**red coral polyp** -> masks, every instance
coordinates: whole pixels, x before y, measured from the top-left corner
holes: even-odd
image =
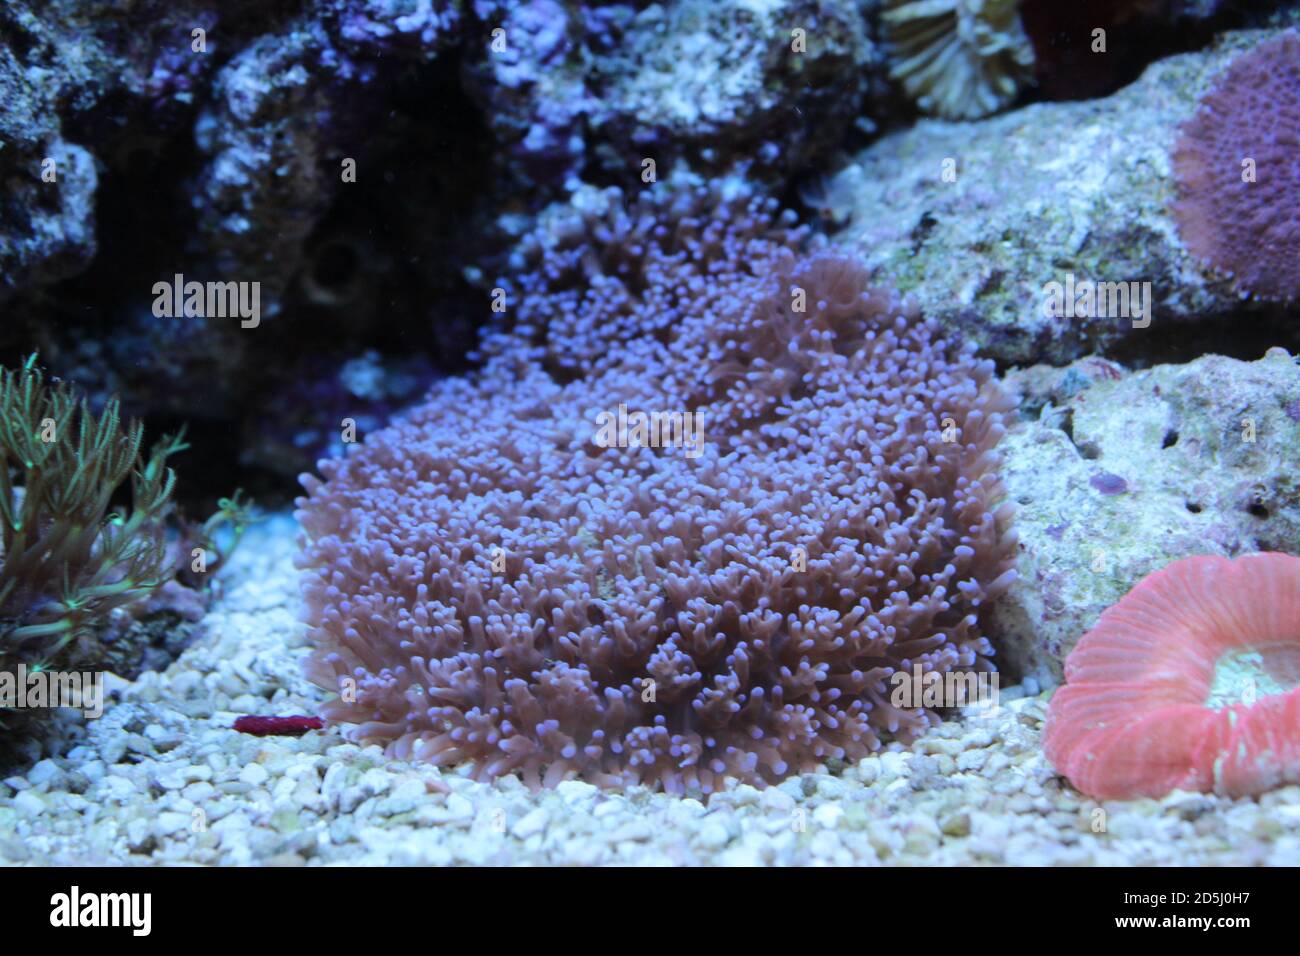
[[[308,674],[338,696],[322,712],[360,741],[385,743],[391,755],[447,765],[470,762],[477,778],[517,773],[532,787],[577,777],[606,787],[642,783],[676,792],[719,788],[726,776],[762,785],[837,758],[860,759],[891,738],[908,739],[937,719],[935,712],[891,704],[889,678],[896,671],[990,670],[992,649],[979,627],[987,602],[1009,584],[1015,547],[995,470],[1006,402],[991,370],[891,295],[870,289],[861,268],[833,255],[800,258],[778,242],[757,239],[753,221],[706,216],[643,232],[642,216],[620,215],[636,241],[571,259],[575,269],[615,268],[577,284],[560,267],[535,280],[521,308],[519,338],[497,340],[485,371],[438,386],[426,403],[309,479],[297,513],[305,534],[304,590],[315,651]],[[706,439],[699,448],[598,445],[595,415],[620,407],[700,414]]]
[[[1103,615],[1072,651],[1066,663],[1066,684],[1051,700],[1045,738],[1048,759],[1080,791],[1097,798],[1155,797],[1177,788],[1245,797],[1300,779],[1300,557],[1260,552],[1232,560],[1208,555],[1180,560],[1147,577]]]
[[[1300,296],[1300,217],[1295,213],[1300,201],[1300,35],[1292,31],[1238,56],[1202,101],[1196,114],[1183,127],[1172,158],[1180,195],[1173,208],[1180,235],[1191,253],[1210,267],[1232,278],[1240,291],[1287,302]]]

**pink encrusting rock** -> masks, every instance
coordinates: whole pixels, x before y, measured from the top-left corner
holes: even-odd
[[[1051,700],[1045,737],[1048,760],[1079,790],[1098,799],[1158,796],[1177,788],[1245,797],[1300,779],[1300,558],[1279,553],[1254,553],[1231,560],[1211,555],[1179,560],[1150,575],[1102,615],[1097,625],[1081,639],[1066,662],[1066,684]]]

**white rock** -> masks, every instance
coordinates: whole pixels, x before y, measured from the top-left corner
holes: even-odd
[[[154,825],[154,833],[161,836],[171,835],[188,830],[194,818],[188,814],[176,812],[163,812],[158,815]]]
[[[814,834],[810,842],[810,852],[820,860],[836,863],[846,863],[851,861],[851,856],[844,847],[839,835],[829,830],[822,830]]]
[[[696,841],[703,848],[714,850],[724,847],[730,841],[731,836],[726,824],[715,815],[711,815],[697,834]]]
[[[760,806],[771,812],[788,814],[796,807],[796,801],[789,793],[775,787],[764,790],[760,798]]]
[[[63,770],[52,759],[44,759],[35,764],[26,774],[27,781],[34,787],[39,787],[57,780],[63,776]]]
[[[152,837],[149,819],[142,817],[137,817],[127,822],[126,829],[127,845],[131,850],[136,852],[141,851]]]
[[[329,803],[335,804],[348,784],[349,769],[345,761],[341,760],[331,765],[327,770],[322,781],[321,788],[322,795]]]
[[[562,782],[556,786],[556,793],[569,805],[577,805],[584,804],[594,801],[600,792],[598,788],[586,782],[572,780]]]
[[[130,779],[118,774],[111,774],[103,779],[99,788],[106,792],[106,796],[118,800],[127,800],[138,793],[138,787]]]
[[[844,815],[843,809],[837,804],[824,803],[812,811],[812,820],[817,826],[828,829],[835,829]]]
[[[368,796],[377,796],[386,793],[392,781],[392,775],[381,767],[375,767],[368,770],[360,776],[359,785],[364,793]]]
[[[28,816],[38,816],[46,810],[46,804],[39,794],[29,789],[19,792],[12,800],[13,806],[22,813]]]
[[[716,861],[719,865],[729,867],[756,867],[765,864],[760,847],[748,843],[744,844],[728,847],[719,854]]]
[[[266,768],[259,763],[254,762],[248,764],[241,769],[239,776],[240,781],[254,787],[258,787],[265,783],[269,778],[269,773]]]
[[[446,804],[447,820],[452,821],[464,821],[471,820],[474,815],[474,805],[462,795],[453,793],[448,798]]]
[[[910,755],[902,752],[886,752],[880,755],[879,761],[881,768],[881,776],[885,778],[892,778],[906,774]]]
[[[408,779],[398,784],[387,798],[381,802],[378,809],[381,815],[391,816],[403,813],[410,813],[419,807],[427,798],[427,791],[423,781],[416,779]]]
[[[546,831],[549,819],[549,815],[545,809],[538,807],[525,815],[512,826],[511,833],[517,838],[523,840]]]

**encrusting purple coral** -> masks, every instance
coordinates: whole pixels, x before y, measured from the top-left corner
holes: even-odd
[[[1290,32],[1248,51],[1234,61],[1185,127],[1172,157],[1181,193],[1174,210],[1182,239],[1193,254],[1212,267],[1234,278],[1237,289],[1263,297],[1288,301],[1300,296],[1300,219],[1294,214],[1300,191],[1300,33]]]
[[[727,775],[757,785],[836,759],[858,760],[892,738],[907,740],[938,718],[934,712],[891,705],[890,678],[896,673],[990,670],[992,648],[980,629],[983,609],[1012,581],[1015,541],[995,468],[1007,401],[984,363],[890,293],[872,289],[862,268],[832,252],[803,250],[804,234],[774,223],[771,204],[741,196],[718,202],[699,190],[592,213],[587,235],[547,249],[545,261],[526,276],[511,326],[486,340],[481,371],[437,385],[426,402],[340,459],[323,462],[298,502],[313,681],[338,694],[321,712],[360,741],[385,743],[391,756],[449,765],[470,761],[478,778],[518,773],[530,787],[578,778],[609,787],[641,783],[675,792],[718,789]],[[704,434],[700,443],[598,445],[599,417],[619,408],[676,414]]]

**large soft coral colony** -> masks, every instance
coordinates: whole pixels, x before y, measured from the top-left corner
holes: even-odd
[[[341,694],[323,707],[328,720],[355,725],[355,738],[386,743],[392,755],[449,764],[471,761],[478,777],[518,772],[533,786],[577,777],[604,785],[644,783],[675,791],[716,789],[725,777],[769,784],[834,758],[859,759],[891,737],[910,739],[937,716],[890,703],[892,674],[992,668],[980,621],[986,602],[1010,583],[1014,544],[994,467],[1006,404],[991,370],[889,294],[870,289],[860,267],[829,253],[797,254],[783,244],[799,236],[760,233],[768,208],[743,205],[651,224],[646,207],[605,221],[603,252],[583,257],[588,292],[572,290],[572,268],[534,273],[511,335],[528,346],[493,350],[482,372],[437,387],[426,403],[341,460],[321,463],[324,481],[308,476],[298,515],[305,533],[305,594],[316,651],[308,670],[316,683]],[[703,441],[683,447],[604,447],[596,442],[598,414],[618,408],[695,414]]]

